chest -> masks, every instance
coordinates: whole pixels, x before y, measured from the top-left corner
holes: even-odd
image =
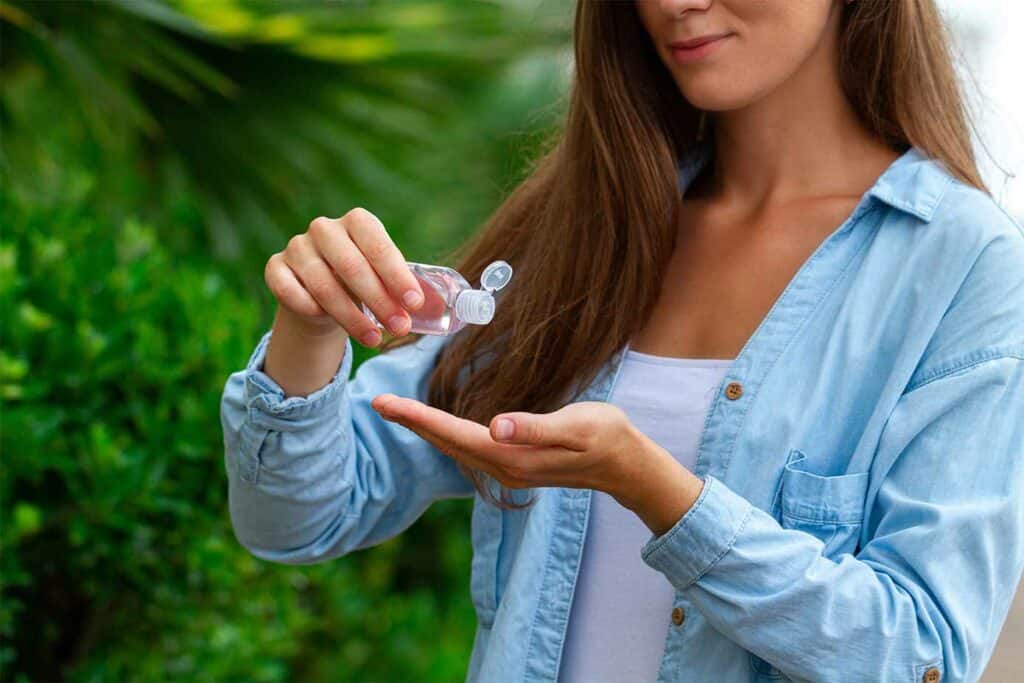
[[[659,298],[646,325],[632,340],[631,348],[651,354],[674,357],[734,359],[795,275],[822,242],[842,221],[853,207],[851,199],[822,202],[754,216],[741,216],[709,206],[697,204],[681,213],[675,249],[664,276]]]
[[[918,366],[928,330],[934,330],[956,288],[919,290],[891,286],[906,269],[918,233],[898,224],[882,229],[883,212],[863,211],[832,239],[816,235],[806,242],[774,294],[745,349],[712,346],[705,356],[736,359],[724,368],[723,388],[702,405],[691,396],[688,402],[701,414],[694,471],[700,476],[712,475],[781,524],[817,537],[829,557],[855,550],[862,537],[864,510],[870,510],[875,492],[867,475],[896,400]],[[500,511],[490,505],[474,505],[473,600],[490,643],[473,680],[496,680],[512,672],[516,680],[553,680],[561,650],[560,635],[568,619],[589,522],[591,494],[587,489],[544,487],[511,492],[518,503],[535,497],[535,505],[524,510]],[[664,651],[682,653],[686,676],[698,680],[748,680],[752,671],[771,671],[766,662],[750,656],[708,624],[688,617]],[[666,279],[666,289],[699,282],[706,297],[722,291],[728,303],[732,286],[756,290],[761,282],[749,278],[727,252],[690,246],[718,266],[680,258],[682,284]],[[610,365],[578,400],[607,400],[630,376],[619,361]],[[734,311],[704,306],[707,321],[734,321]],[[689,356],[693,349],[669,348],[663,355]],[[670,666],[664,680],[678,680],[682,674]],[[647,404],[656,381],[644,381]],[[724,389],[733,382],[743,390],[729,395]],[[945,279],[956,284],[962,277],[956,272]],[[687,391],[676,378],[677,394]],[[929,264],[943,261],[936,256],[927,258]],[[728,275],[740,280],[728,287]],[[734,674],[722,674],[731,666],[737,667]],[[675,300],[667,291],[661,300]],[[931,297],[922,302],[921,290]]]

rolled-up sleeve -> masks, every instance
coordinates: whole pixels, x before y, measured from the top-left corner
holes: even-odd
[[[388,540],[410,526],[435,499],[472,495],[472,485],[449,458],[410,430],[381,418],[369,403],[375,395],[386,392],[426,401],[429,375],[447,338],[425,336],[408,345],[376,355],[361,364],[351,380],[353,343],[346,338],[344,356],[329,383],[308,395],[286,397],[281,387],[262,369],[272,330],[263,334],[244,369],[228,376],[220,403],[230,516],[237,539],[256,556],[273,561],[292,564],[319,562]]]
[[[870,491],[857,553],[826,557],[822,540],[799,529],[789,529],[711,476],[694,505],[664,535],[651,536],[640,552],[644,562],[665,575],[720,632],[794,679],[832,680],[838,670],[850,681],[921,681],[924,673],[936,668],[942,681],[977,681],[990,656],[1024,568],[1024,348],[1006,348],[999,355],[981,354],[952,365],[902,395],[884,428],[870,472]]]

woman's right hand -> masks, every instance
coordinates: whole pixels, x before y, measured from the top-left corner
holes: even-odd
[[[424,294],[417,279],[378,218],[364,208],[354,208],[338,219],[319,217],[311,222],[306,232],[292,236],[284,250],[273,254],[267,262],[264,274],[266,283],[289,320],[311,335],[329,334],[340,327],[367,346],[376,346],[382,338],[379,329],[361,310],[360,304],[364,302],[378,319],[396,336],[408,334],[412,322],[406,310],[417,310],[424,302]]]

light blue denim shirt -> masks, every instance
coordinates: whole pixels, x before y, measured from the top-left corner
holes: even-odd
[[[644,562],[665,575],[675,590],[658,682],[709,682],[786,680],[901,682],[977,680],[990,656],[1024,566],[1024,234],[987,196],[957,181],[913,148],[893,163],[801,267],[732,363],[707,414],[694,472],[706,482],[697,503],[668,531],[637,548]],[[479,619],[466,680],[489,683],[556,681],[591,501],[590,490],[555,487],[513,491],[520,500],[533,493],[537,501],[525,511],[503,511],[484,503],[453,461],[409,430],[379,418],[369,402],[382,391],[426,400],[427,377],[448,337],[429,337],[364,362],[351,380],[351,341],[332,381],[306,397],[288,397],[261,368],[271,332],[265,332],[244,369],[229,375],[221,404],[231,517],[238,540],[257,557],[290,565],[322,562],[384,541],[407,529],[435,499],[474,496],[470,593]],[[580,400],[607,400],[625,348],[616,353]],[[700,163],[679,167],[684,189]]]

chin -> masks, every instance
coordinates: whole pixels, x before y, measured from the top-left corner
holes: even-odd
[[[752,83],[738,74],[721,71],[714,72],[708,71],[676,75],[676,80],[682,94],[689,103],[698,109],[711,112],[722,112],[741,109],[750,105],[765,95],[771,88],[762,83]]]
[[[680,90],[687,101],[697,109],[712,112],[722,112],[744,108],[757,100],[757,93],[743,89],[737,88],[735,83],[730,84],[701,82],[680,84]]]

